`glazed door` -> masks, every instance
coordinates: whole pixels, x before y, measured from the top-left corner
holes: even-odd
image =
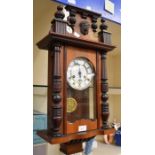
[[[69,47],[66,50],[66,54],[67,62],[66,71],[68,75],[66,75],[66,120],[67,118],[66,125],[66,129],[67,133],[73,133],[85,131],[92,130],[97,128],[96,111],[96,51],[86,49]]]

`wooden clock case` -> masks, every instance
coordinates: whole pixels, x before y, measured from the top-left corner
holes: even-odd
[[[111,45],[111,33],[107,32],[107,26],[104,19],[102,18],[100,14],[90,11],[73,6],[68,5],[64,8],[69,12],[69,16],[66,22],[62,19],[64,18],[63,7],[58,5],[55,15],[55,19],[52,20],[52,25],[48,35],[36,44],[41,49],[48,50],[48,130],[42,131],[38,131],[38,135],[40,136],[48,142],[52,144],[60,144],[61,142],[60,150],[66,154],[76,153],[82,151],[82,142],[86,141],[100,134],[109,134],[115,130],[108,127],[109,107],[107,100],[109,99],[107,94],[108,88],[106,68],[106,54],[111,51],[116,47]],[[88,119],[80,119],[70,124],[67,119],[67,92],[66,87],[67,89],[66,73],[68,64],[77,57],[84,57],[90,60],[93,65],[95,69],[96,76],[95,77],[95,106],[96,116],[94,120]],[[78,132],[78,127],[82,125],[87,126],[87,130],[82,132]],[[100,32],[97,32],[97,19],[101,18]],[[67,31],[68,27],[71,31]]]

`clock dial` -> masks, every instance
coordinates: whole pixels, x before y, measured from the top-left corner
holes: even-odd
[[[83,90],[87,88],[91,85],[92,80],[95,74],[94,71],[92,64],[87,59],[83,58],[77,58],[72,61],[71,62],[68,67],[67,72],[67,81],[70,86],[74,89],[79,90]]]

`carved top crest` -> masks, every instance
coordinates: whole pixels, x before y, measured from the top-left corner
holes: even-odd
[[[77,38],[80,42],[80,46],[85,40],[88,44],[92,41],[94,45],[99,43],[103,43],[109,45],[111,45],[111,33],[107,32],[107,24],[106,26],[105,21],[101,16],[101,14],[97,13],[84,9],[79,8],[71,5],[68,5],[64,8],[69,12],[69,16],[67,17],[67,21],[64,20],[65,15],[63,9],[65,9],[61,6],[58,6],[57,8],[57,12],[55,13],[55,17],[52,21],[51,23],[52,25],[49,34],[47,38],[42,40],[43,49],[44,48],[48,46],[49,46],[49,42],[53,42],[56,40],[58,41],[59,39],[64,42],[68,41],[67,40],[67,38],[72,38],[72,40],[77,40]],[[53,37],[54,34],[62,37],[63,38],[59,38],[59,37],[54,40]],[[97,25],[97,21],[100,17],[101,19],[101,24],[99,25]],[[69,44],[74,41],[71,41],[72,42],[66,42]],[[77,44],[78,44],[78,42],[74,42]]]
[[[98,41],[98,37],[94,35],[97,31],[97,20],[100,16],[101,18],[101,14],[84,9],[79,8],[75,6],[69,5],[68,4],[65,8],[65,9],[70,12],[69,13],[68,22],[71,27],[73,31],[73,36],[75,32],[75,35],[76,33],[78,37],[85,39],[90,39],[91,37],[91,40]]]

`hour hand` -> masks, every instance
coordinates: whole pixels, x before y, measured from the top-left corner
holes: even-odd
[[[89,74],[86,76],[85,74],[84,78],[89,81],[90,81],[95,74],[93,73]]]

